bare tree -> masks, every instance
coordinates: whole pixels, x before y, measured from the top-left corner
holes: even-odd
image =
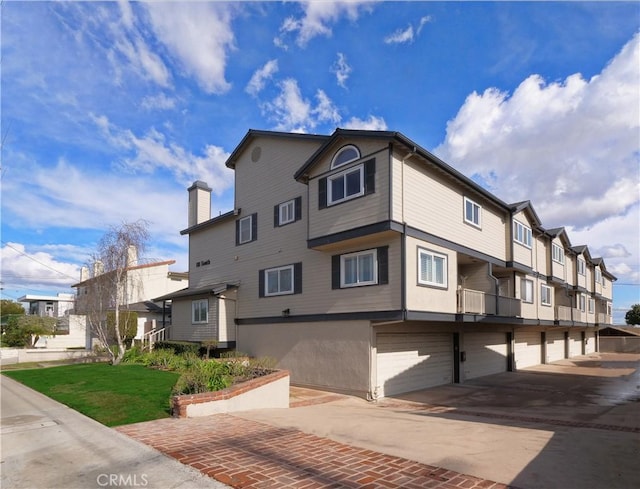
[[[78,311],[86,315],[88,325],[107,349],[114,365],[120,363],[126,351],[126,330],[124,326],[127,318],[121,318],[121,309],[126,310],[134,295],[133,289],[140,286],[136,281],[131,269],[138,265],[138,257],[144,250],[149,237],[147,222],[140,220],[133,223],[124,223],[117,227],[112,227],[99,241],[96,252],[91,256],[92,276],[79,284],[77,305]],[[113,313],[113,320],[106,319]]]

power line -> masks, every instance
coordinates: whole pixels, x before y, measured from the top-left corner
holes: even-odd
[[[39,264],[53,271],[54,272],[69,278],[75,281],[78,277],[73,277],[64,272],[62,272],[54,268],[47,264],[40,261],[20,250],[16,248],[10,244],[4,241],[1,241],[1,243],[15,251],[21,255],[26,257]]]

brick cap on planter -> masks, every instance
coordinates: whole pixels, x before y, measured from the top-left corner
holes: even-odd
[[[172,397],[172,412],[174,416],[181,417],[187,417],[187,406],[189,405],[222,400],[227,400],[260,387],[284,378],[289,377],[290,374],[288,370],[277,370],[269,374],[246,381],[232,386],[222,390],[195,394],[177,395]]]

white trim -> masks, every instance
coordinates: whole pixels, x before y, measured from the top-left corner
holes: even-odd
[[[291,223],[295,221],[295,198],[290,200],[279,204],[278,211],[278,223],[280,227],[286,224]],[[285,215],[283,217],[283,210]],[[286,217],[288,213],[288,218]]]
[[[288,265],[264,270],[264,295],[266,296],[289,295],[294,293],[295,288],[294,279],[295,281],[294,265]],[[280,272],[285,270],[289,270],[291,274],[290,289],[285,290],[281,290]],[[269,292],[269,273],[277,272],[278,288],[278,292]]]
[[[481,217],[482,215],[482,207],[471,199],[464,197],[463,211],[464,215],[464,221],[468,224],[481,229],[481,225],[482,221]],[[471,216],[468,215],[467,208],[468,203],[471,205]]]
[[[253,240],[252,232],[253,222],[253,215],[249,215],[249,216],[239,219],[238,239],[238,243],[241,244],[247,243]],[[249,238],[243,240],[243,223],[248,223],[248,232]]]
[[[357,160],[361,157],[359,149],[354,145],[350,145],[342,146],[335,154],[332,159],[331,164],[331,169],[337,168],[344,165]],[[343,153],[348,150],[353,150],[356,152],[357,156],[348,160],[342,161],[340,163],[336,163],[336,161],[340,156]]]
[[[448,288],[448,259],[447,255],[435,252],[419,247],[418,250],[418,283],[424,285],[432,286],[442,288]],[[442,283],[435,280],[434,268],[432,265],[432,276],[428,278],[426,269],[423,274],[422,261],[422,256],[428,256],[432,261],[432,263],[436,263],[437,260],[441,260],[442,266]]]
[[[191,310],[192,314],[192,318],[191,320],[192,324],[205,324],[208,322],[209,304],[208,299],[197,299],[192,301],[192,305]],[[202,311],[201,307],[203,303],[205,306],[205,319],[200,318]],[[196,311],[197,313],[198,318],[196,318]]]
[[[515,242],[524,246],[530,249],[532,248],[532,233],[531,228],[520,222],[514,219],[513,234],[513,238]],[[520,237],[519,235],[523,235]]]
[[[564,265],[565,261],[564,248],[554,243],[552,243],[552,260],[563,265]]]
[[[525,278],[521,278],[521,290],[520,290],[522,302],[527,303],[534,303],[534,294],[533,281]]]
[[[340,284],[341,288],[355,287],[369,285],[374,285],[378,283],[378,273],[377,248],[353,253],[344,254],[340,256]],[[360,273],[360,257],[364,257],[367,256],[372,256],[372,261],[371,265],[372,269],[372,280],[361,280]],[[347,283],[345,279],[345,270],[346,260],[356,258],[356,281],[354,282]]]
[[[549,286],[545,284],[541,284],[540,300],[542,305],[547,306],[551,306],[552,304],[552,287]]]
[[[586,274],[586,261],[583,259],[578,257],[577,260],[577,273],[580,275],[585,276]]]
[[[364,165],[360,165],[347,169],[327,177],[327,205],[330,206],[364,195],[365,188],[364,185]],[[347,195],[346,176],[359,171],[359,189],[357,193]],[[333,189],[332,182],[339,179],[342,179],[342,187],[344,194],[344,196],[338,199],[333,199]]]

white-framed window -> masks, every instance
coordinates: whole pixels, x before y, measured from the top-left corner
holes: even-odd
[[[586,308],[586,298],[584,294],[578,294],[577,298],[577,307],[580,311],[585,312]]]
[[[328,194],[327,204],[331,205],[364,195],[364,165],[359,165],[355,167],[345,170],[334,175],[329,176],[327,180],[327,190]]]
[[[564,264],[565,260],[565,258],[564,249],[560,246],[554,243],[553,245],[552,243],[552,260],[558,263],[563,264]]]
[[[295,221],[295,199],[279,204],[279,225],[281,226]]]
[[[192,324],[204,323],[208,323],[208,299],[198,299],[192,301]]]
[[[588,313],[593,314],[595,313],[595,301],[593,298],[589,298],[588,301]]]
[[[612,303],[608,302],[606,306],[607,310],[607,315],[610,316],[612,315]]]
[[[541,296],[540,300],[542,305],[551,306],[552,304],[552,288],[547,285],[543,284],[541,284]]]
[[[264,295],[267,296],[294,294],[294,265],[288,265],[280,267],[264,270],[264,288],[265,286]]]
[[[336,168],[356,160],[360,158],[360,151],[356,146],[352,145],[346,145],[338,150],[332,159],[331,168]]]
[[[377,249],[373,249],[349,254],[341,255],[340,260],[340,283],[341,287],[351,287],[377,284],[378,278]]]
[[[465,197],[464,200],[464,218],[465,222],[479,228],[481,227],[481,206],[475,202]]]
[[[604,285],[604,281],[602,275],[602,273],[599,267],[596,267],[595,270],[595,283],[598,284]]]
[[[447,259],[446,255],[434,252],[423,248],[419,248],[418,253],[418,283],[420,284],[445,288],[448,286]]]
[[[533,295],[534,290],[533,286],[533,282],[532,280],[521,278],[521,298],[522,302],[529,303],[533,303],[534,300]]]
[[[583,277],[586,273],[586,263],[584,259],[578,258],[577,261],[577,270],[579,275],[583,275]]]
[[[532,248],[532,233],[531,229],[518,221],[514,220],[513,231],[514,237],[514,241],[528,248]]]
[[[252,214],[238,220],[236,229],[237,235],[237,244],[242,244],[250,242],[256,240],[256,214]]]

